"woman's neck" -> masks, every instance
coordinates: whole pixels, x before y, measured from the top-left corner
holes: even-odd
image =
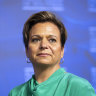
[[[51,66],[47,67],[49,66],[45,67],[47,66],[34,66],[35,78],[39,84],[40,83],[41,83],[47,80],[54,72],[60,68],[60,65],[59,64],[57,65],[49,67]]]

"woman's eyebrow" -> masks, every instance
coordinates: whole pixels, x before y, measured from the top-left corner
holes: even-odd
[[[31,38],[34,37],[40,37],[40,35],[32,35]]]
[[[50,35],[47,37],[53,37],[57,38],[58,37],[54,35]]]
[[[36,37],[42,38],[41,37],[40,35],[39,35],[32,35],[31,38]],[[46,37],[53,37],[57,38],[57,36],[53,35],[49,35]]]

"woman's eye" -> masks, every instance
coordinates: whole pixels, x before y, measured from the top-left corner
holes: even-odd
[[[32,39],[32,42],[36,42],[40,41],[40,39]]]
[[[55,39],[51,39],[49,40],[52,44],[54,42],[55,44],[56,40]]]

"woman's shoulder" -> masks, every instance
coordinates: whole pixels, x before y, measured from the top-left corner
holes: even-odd
[[[21,92],[25,91],[28,86],[28,87],[31,81],[31,79],[24,83],[18,86],[17,86],[11,90],[8,96],[17,96],[17,94],[19,94],[20,93],[21,94]],[[20,96],[22,96],[20,95]],[[19,96],[19,95],[18,95]]]
[[[67,81],[67,83],[71,83],[69,84],[76,86],[74,85],[79,86],[91,86],[91,85],[88,80],[87,80],[83,78],[78,76],[71,73],[67,73],[66,71],[66,75],[64,77]]]
[[[79,96],[78,94],[80,94],[80,96],[96,96],[95,94],[94,88],[92,86],[89,82],[89,81],[83,78],[73,74],[70,73],[66,73],[66,75],[63,77],[66,78],[66,82],[67,82],[67,88],[68,88],[68,90],[72,90],[70,91],[71,92],[71,94],[74,94],[74,96],[76,96],[75,94],[77,94],[77,96]],[[87,95],[86,95],[87,94]],[[72,96],[73,96],[73,95]]]

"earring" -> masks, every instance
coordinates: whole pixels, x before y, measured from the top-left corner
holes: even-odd
[[[60,63],[61,64],[65,63],[64,62],[64,58],[61,58]]]
[[[29,58],[26,58],[27,63],[31,63]]]

